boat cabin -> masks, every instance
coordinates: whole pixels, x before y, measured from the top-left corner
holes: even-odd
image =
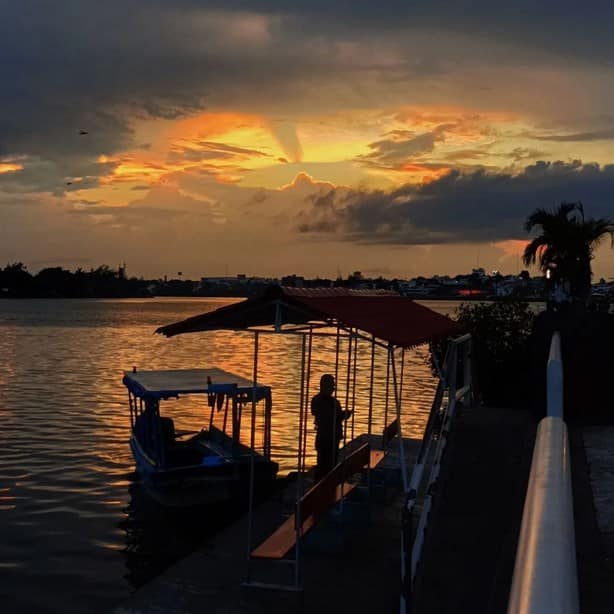
[[[200,369],[140,371],[125,372],[123,382],[128,389],[131,433],[130,442],[137,470],[149,492],[161,503],[171,505],[222,502],[240,495],[245,489],[253,465],[255,483],[260,484],[275,480],[278,465],[270,459],[271,444],[271,413],[272,403],[271,388],[217,368]],[[200,395],[204,401],[197,411],[201,412],[203,427],[199,430],[185,431],[176,429],[173,417],[165,412],[165,400],[178,399],[188,395]],[[242,417],[250,413],[249,443],[242,442]],[[260,436],[256,442],[256,408],[263,405],[265,410],[257,413],[263,417]],[[222,428],[214,425],[214,417],[223,412]]]

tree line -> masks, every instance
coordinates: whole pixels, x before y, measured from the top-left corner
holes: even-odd
[[[45,268],[33,275],[22,262],[8,264],[0,272],[0,296],[8,298],[102,298],[131,297],[148,296],[150,281],[134,278],[127,279],[116,270],[104,265],[86,271],[80,268],[73,272],[59,267],[51,267]]]

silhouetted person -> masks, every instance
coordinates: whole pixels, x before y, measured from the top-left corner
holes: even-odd
[[[320,392],[311,399],[311,411],[315,418],[315,425],[317,430],[315,446],[317,453],[317,464],[315,472],[315,479],[319,480],[335,466],[337,462],[339,443],[343,437],[343,421],[349,418],[351,411],[343,411],[339,402],[333,395],[335,387],[335,379],[331,374],[326,374],[321,377],[320,384]]]

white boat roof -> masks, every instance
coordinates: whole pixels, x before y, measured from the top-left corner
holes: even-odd
[[[137,396],[146,396],[162,398],[182,394],[206,393],[244,391],[251,391],[254,387],[253,381],[215,367],[202,369],[160,370],[124,371],[123,383]],[[268,388],[256,383],[256,389]],[[210,377],[211,385],[208,384]]]

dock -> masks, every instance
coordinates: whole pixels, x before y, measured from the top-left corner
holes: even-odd
[[[247,515],[214,536],[199,549],[138,590],[135,594],[112,610],[112,614],[183,614],[200,613],[257,614],[271,612],[311,612],[348,611],[357,612],[398,611],[400,574],[400,511],[403,493],[399,460],[399,444],[393,441],[385,458],[371,473],[368,486],[366,475],[342,504],[334,506],[300,544],[302,591],[265,589],[245,585],[247,580],[292,585],[292,566],[280,561],[251,561],[248,579],[247,546],[248,520]],[[253,524],[254,537],[252,547],[268,536],[291,511],[297,482],[291,481],[287,486],[256,509]],[[404,453],[410,460],[417,455],[421,441],[404,438]]]
[[[210,539],[203,547],[166,571],[112,610],[113,614],[187,614],[195,612],[257,614],[268,612],[399,612],[400,583],[400,511],[403,500],[397,453],[392,453],[372,474],[370,491],[363,480],[341,507],[335,506],[301,542],[302,592],[262,589],[247,586],[247,516]],[[537,421],[528,410],[484,407],[463,408],[457,415],[449,437],[436,490],[423,554],[410,602],[411,613],[473,613],[496,614],[506,612]],[[610,493],[599,490],[598,484],[614,475],[614,456],[608,449],[614,431],[571,424],[570,438],[580,611],[599,614],[611,611],[614,600],[614,508]],[[291,484],[258,508],[254,521],[254,543],[270,534],[289,509],[296,485]],[[292,566],[270,561],[251,561],[250,580],[292,584]],[[405,453],[415,459],[420,441],[405,440]]]

